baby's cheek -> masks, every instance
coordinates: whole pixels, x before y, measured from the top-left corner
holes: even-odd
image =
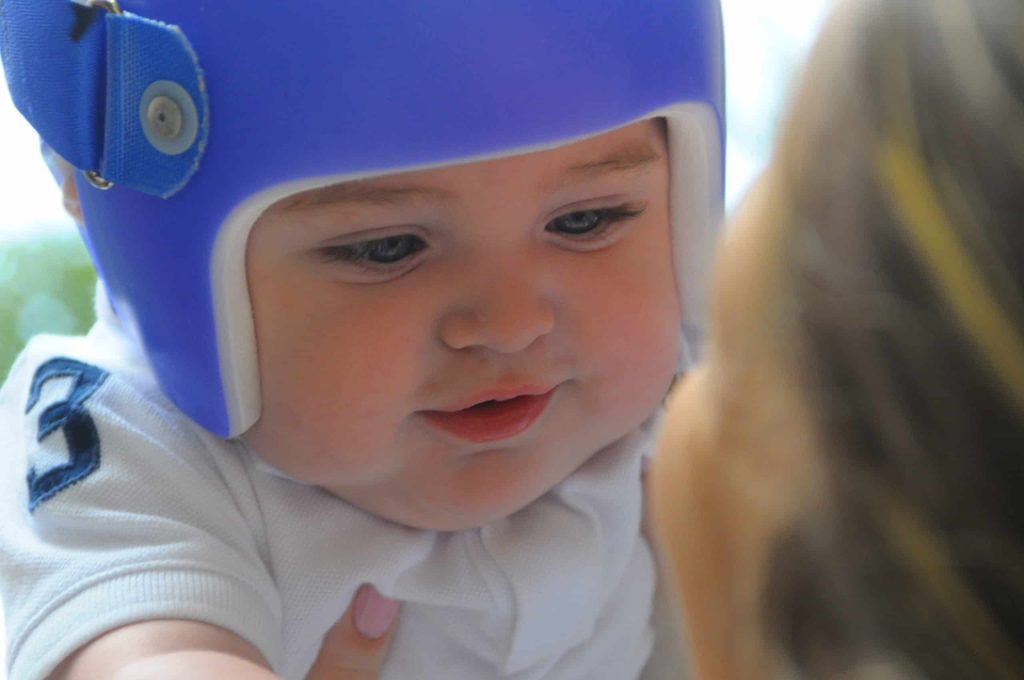
[[[674,278],[666,253],[646,252],[637,257],[629,271],[614,279],[619,283],[612,293],[606,297],[607,310],[614,315],[614,327],[607,328],[604,340],[608,343],[607,352],[627,386],[641,393],[651,390],[657,393],[655,399],[660,402],[668,385],[678,368],[682,341],[681,316]]]
[[[362,483],[385,473],[380,469],[390,461],[379,453],[386,448],[382,433],[394,430],[394,425],[388,428],[381,422],[387,414],[370,399],[365,389],[360,395],[345,389],[325,371],[317,380],[310,379],[286,392],[282,391],[265,402],[261,420],[246,437],[256,454],[274,467],[299,480],[318,485],[341,479]]]
[[[602,367],[599,371],[601,387],[601,404],[597,407],[605,416],[620,422],[620,429],[626,431],[640,424],[656,410],[664,398],[676,373],[681,337],[679,329],[668,320],[654,320],[650,317],[637,317],[629,324],[616,331],[609,331],[602,338]]]
[[[625,359],[633,369],[645,373],[658,375],[667,370],[674,373],[682,339],[680,311],[671,278],[659,278],[617,296],[618,320],[616,329],[609,329],[608,341],[613,343],[613,350],[621,359]]]

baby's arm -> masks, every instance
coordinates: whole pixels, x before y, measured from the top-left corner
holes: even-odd
[[[113,680],[155,680],[188,678],[194,680],[277,680],[256,648],[238,636],[219,627],[199,622],[180,620],[160,620],[127,625],[105,634],[87,644],[62,663],[50,676],[50,680],[93,680],[97,678],[109,678]]]
[[[56,352],[48,346],[58,341],[43,338],[26,352],[0,397],[0,438],[11,464],[0,477],[0,513],[5,519],[0,538],[0,583],[7,627],[9,675],[12,679],[133,677],[173,663],[168,678],[273,678],[264,662],[280,663],[282,603],[266,560],[258,511],[242,456],[188,424],[146,382],[130,380],[71,354],[85,343],[65,340]],[[200,668],[183,673],[178,668],[201,660]],[[222,671],[225,665],[238,667],[238,673]],[[205,663],[216,659],[216,673]]]
[[[188,620],[159,620],[127,625],[100,636],[70,656],[49,676],[51,680],[92,680],[97,677],[118,680],[271,680],[277,679],[255,647],[229,631],[213,625]],[[307,676],[307,680],[378,680],[394,630],[398,608],[395,602],[382,597],[370,586],[363,586],[349,609],[325,636],[318,656]]]

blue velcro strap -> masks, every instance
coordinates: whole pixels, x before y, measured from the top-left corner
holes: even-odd
[[[102,150],[102,131],[104,87],[105,34],[103,26],[104,11],[80,6],[65,0],[0,0],[0,53],[13,102],[50,146],[74,166],[85,169],[98,169]]]
[[[209,121],[207,97],[197,58],[185,35],[176,27],[126,13],[119,15],[107,14],[107,91],[104,156],[99,173],[106,179],[148,193],[166,197],[182,188],[198,167],[199,160],[206,143]],[[196,137],[185,151],[171,154],[160,151],[147,139],[142,122],[146,113],[143,95],[152,84],[168,81],[182,88],[191,100],[177,102],[181,109],[191,106],[198,117]],[[185,118],[192,114],[182,112]]]
[[[195,172],[206,143],[209,123],[208,102],[202,75],[194,50],[179,28],[127,13],[115,14],[63,0],[0,0],[0,51],[14,103],[52,148],[79,169],[96,171],[109,182],[166,198],[181,189]],[[186,148],[158,147],[143,129],[146,110],[144,94],[169,83],[157,92],[175,96],[185,119],[194,118],[195,134]]]

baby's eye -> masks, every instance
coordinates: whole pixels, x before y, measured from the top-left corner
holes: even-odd
[[[336,261],[361,264],[366,266],[381,265],[391,265],[399,263],[411,257],[425,248],[426,244],[420,237],[412,234],[401,234],[344,245],[327,247],[322,250],[323,254],[328,261]]]
[[[552,219],[545,227],[546,231],[559,234],[576,241],[585,241],[593,239],[599,239],[612,225],[638,216],[643,213],[645,206],[637,206],[622,205],[610,208],[590,209],[570,212]]]
[[[600,211],[596,210],[581,211],[573,212],[556,218],[549,223],[547,227],[548,231],[555,231],[572,235],[584,234],[592,230],[600,224],[602,216]]]

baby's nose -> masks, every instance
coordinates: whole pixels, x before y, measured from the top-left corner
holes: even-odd
[[[521,278],[512,280],[507,279],[499,285],[493,285],[473,296],[472,301],[448,312],[441,321],[440,338],[451,349],[464,349],[472,347],[480,347],[503,353],[512,353],[524,350],[540,338],[551,332],[554,327],[556,316],[554,308],[547,296],[529,281]]]

